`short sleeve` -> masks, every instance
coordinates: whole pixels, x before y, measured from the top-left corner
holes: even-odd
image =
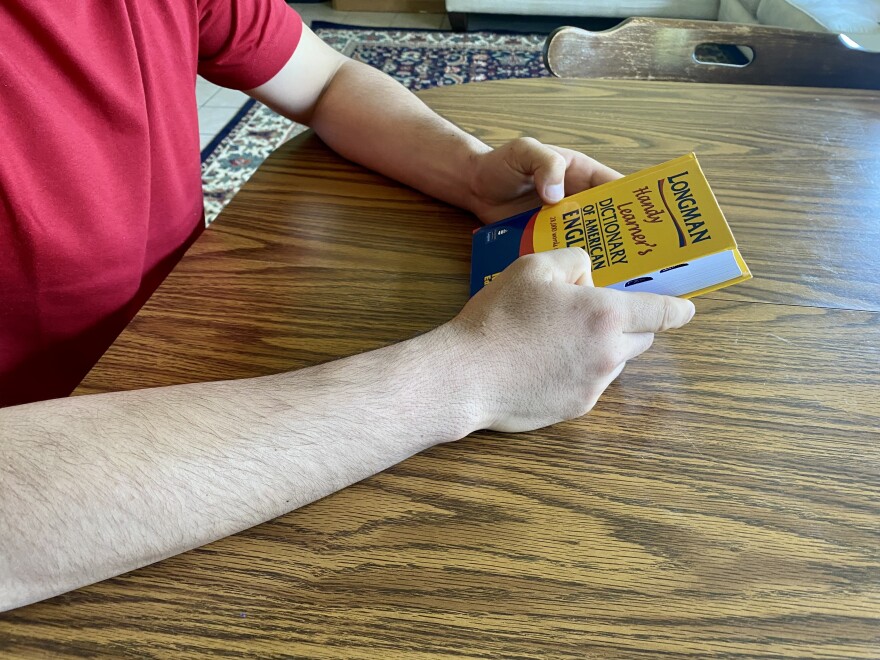
[[[302,32],[302,21],[299,15],[282,0],[199,0],[199,74],[218,85],[236,89],[251,89],[269,81],[288,62],[299,42]]]

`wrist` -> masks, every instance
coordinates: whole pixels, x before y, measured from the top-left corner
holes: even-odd
[[[491,153],[494,149],[474,138],[465,158],[464,177],[464,184],[463,188],[466,192],[466,199],[462,207],[481,218],[490,206],[484,198],[481,192],[483,188],[482,179],[482,163],[487,154]]]
[[[443,427],[450,429],[449,437],[439,440],[441,442],[459,439],[488,426],[483,378],[477,366],[479,353],[468,332],[454,320],[444,324],[425,334],[410,340],[414,344],[413,348],[426,357],[426,368],[421,379],[424,383],[429,400],[436,402],[435,412],[441,416]]]
[[[379,349],[269,378],[267,385],[272,392],[283,392],[283,402],[302,418],[321,417],[333,421],[334,415],[328,416],[326,401],[332,401],[335,408],[345,413],[338,416],[342,422],[356,420],[360,442],[375,443],[386,451],[388,442],[398,443],[393,452],[398,460],[435,445],[460,439],[484,426],[478,380],[472,374],[473,350],[467,346],[467,332],[458,332],[450,322],[417,337]]]

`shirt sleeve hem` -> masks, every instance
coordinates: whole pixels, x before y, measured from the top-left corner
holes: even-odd
[[[254,57],[255,61],[245,68],[223,71],[221,67],[214,67],[206,62],[200,65],[198,73],[208,80],[226,88],[241,90],[248,90],[256,88],[272,79],[288,62],[298,46],[302,36],[303,22],[298,13],[287,6],[283,18],[284,25],[278,28],[275,38],[269,43],[264,43]]]

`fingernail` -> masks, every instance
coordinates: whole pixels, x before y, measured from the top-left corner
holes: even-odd
[[[546,196],[548,200],[554,203],[559,201],[564,198],[564,184],[554,184],[556,185],[551,185],[546,188]]]

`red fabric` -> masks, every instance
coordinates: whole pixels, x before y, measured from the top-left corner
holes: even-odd
[[[195,80],[197,71],[218,84],[241,89],[253,88],[271,79],[290,58],[301,36],[301,19],[280,0],[107,0],[3,0],[0,9],[0,406],[68,395],[165,276],[201,230],[203,219]]]

